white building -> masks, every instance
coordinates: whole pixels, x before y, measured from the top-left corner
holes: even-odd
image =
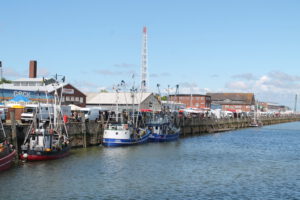
[[[134,93],[134,95],[131,94],[133,93],[127,92],[112,93],[106,92],[108,93],[105,92],[101,93],[86,93],[87,99],[87,104],[86,102],[87,107],[100,107],[103,109],[114,110],[118,107],[119,112],[125,109],[128,110],[132,110],[132,109],[136,110],[140,109],[141,110],[151,110],[155,112],[157,111],[161,111],[161,104],[159,100],[155,97],[153,93]]]

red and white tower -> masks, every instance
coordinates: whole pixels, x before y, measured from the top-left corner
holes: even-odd
[[[147,47],[147,27],[143,27],[143,33],[142,50],[141,68],[141,92],[147,92],[148,82],[148,63],[147,56],[148,58]]]

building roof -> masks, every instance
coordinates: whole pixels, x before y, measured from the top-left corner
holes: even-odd
[[[249,105],[254,105],[255,103],[254,93],[207,93],[207,95],[211,96],[212,103],[221,104],[232,104]]]
[[[207,95],[203,94],[175,94],[177,95],[174,94],[172,95],[168,95],[171,96],[193,96],[191,97],[196,96],[202,96],[200,97],[206,96],[210,96],[206,94]]]
[[[133,103],[134,104],[138,104],[142,103],[145,99],[149,97],[153,93],[136,93],[134,96],[134,101],[130,92],[119,92],[117,96],[117,93],[104,92],[102,93],[86,93],[87,98],[86,103],[87,101],[87,104],[99,105],[103,105],[108,104],[106,105],[119,104],[127,104],[129,105]],[[117,97],[118,95],[118,99]]]
[[[43,78],[21,78],[19,79],[12,81],[14,82],[43,82]]]
[[[0,89],[14,90],[29,91],[38,91],[45,92],[47,91],[48,93],[52,92],[56,89],[58,89],[62,87],[63,86],[68,85],[64,83],[65,84],[61,84],[58,86],[54,86],[51,84],[43,86],[16,86],[13,84],[0,84]]]

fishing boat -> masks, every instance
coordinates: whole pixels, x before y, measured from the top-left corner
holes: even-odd
[[[41,122],[37,128],[31,128],[26,137],[24,143],[21,147],[22,150],[21,159],[29,161],[33,161],[50,160],[61,158],[67,156],[70,148],[68,138],[58,130],[54,129],[47,125],[47,122]]]
[[[258,116],[258,106],[256,102],[254,113],[253,111],[253,116],[249,125],[249,127],[259,127],[263,126],[263,124],[259,117]]]
[[[169,85],[167,90],[168,92],[167,105],[172,105],[169,107],[164,109],[164,112],[157,114],[152,113],[152,117],[151,119],[147,124],[147,126],[151,133],[149,137],[149,141],[152,142],[164,142],[173,141],[178,139],[180,134],[180,128],[177,128],[172,120],[170,115],[175,112],[174,103],[170,104],[169,101],[169,89],[170,91]],[[176,85],[175,98],[178,93],[179,85]],[[160,84],[157,84],[159,95],[161,96],[160,90],[159,88]]]
[[[149,137],[149,141],[152,142],[164,142],[173,141],[178,139],[180,134],[180,128],[177,128],[170,118],[171,117],[167,116],[156,115],[147,125],[151,133]]]
[[[49,109],[49,116],[46,120],[41,119],[37,119],[37,114],[39,111],[39,106],[29,129],[26,135],[25,139],[21,148],[22,152],[20,156],[21,159],[29,161],[34,161],[51,160],[61,158],[69,155],[70,148],[68,134],[66,126],[63,117],[61,107],[61,98],[59,98],[55,90],[54,98],[54,102],[53,119]]]
[[[118,117],[119,115],[118,101],[119,97],[120,86],[124,85],[125,81],[122,81],[120,85],[119,85],[115,88],[116,94],[116,104],[115,117],[116,115],[114,122],[107,122],[107,123],[104,130],[103,138],[102,142],[103,146],[111,147],[124,146],[135,145],[147,142],[150,135],[150,131],[149,129],[140,127],[139,122],[139,111],[135,117],[135,112],[133,108],[132,109],[132,115],[128,115],[130,116],[126,122],[123,120],[122,113],[120,118]],[[131,92],[132,102],[134,102],[134,98],[136,98],[135,91],[137,90],[131,89]]]
[[[5,132],[1,119],[0,118],[1,129],[2,135],[1,133],[0,146],[0,171],[3,171],[9,169],[11,166],[14,158],[16,154],[16,151],[12,145],[8,143]]]
[[[104,130],[103,141],[103,145],[109,147],[126,146],[139,144],[147,142],[150,135],[150,129],[136,128],[127,124],[122,123],[118,123],[116,124],[109,124],[107,128]]]

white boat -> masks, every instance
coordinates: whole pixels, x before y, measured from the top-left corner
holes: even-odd
[[[106,146],[115,146],[113,147],[119,146],[123,146],[134,145],[143,143],[147,142],[148,139],[150,135],[150,130],[146,129],[130,127],[128,124],[124,124],[120,123],[121,124],[109,124],[107,128],[104,130],[103,141],[103,145]]]
[[[110,123],[106,124],[106,126],[104,130],[103,138],[102,142],[103,146],[112,147],[123,146],[134,145],[143,143],[147,142],[150,135],[150,130],[138,126],[138,116],[140,115],[134,116],[135,111],[132,108],[132,112],[133,116],[130,116],[126,124],[123,120],[124,119],[117,117],[119,116],[118,103],[119,88],[117,87],[116,90],[117,99],[116,102],[116,108],[115,112],[116,114],[115,123]],[[132,92],[132,98],[135,98],[135,94],[133,89]],[[121,85],[117,85],[121,87],[124,82],[122,80]]]

